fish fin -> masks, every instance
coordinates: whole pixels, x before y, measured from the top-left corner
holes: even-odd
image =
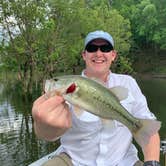
[[[117,97],[119,101],[126,99],[128,96],[128,89],[124,87],[120,86],[115,86],[117,87],[110,88],[110,91]]]
[[[73,108],[74,111],[76,116],[79,117],[81,116],[84,111],[78,106],[74,105]]]
[[[115,128],[115,123],[113,119],[105,119],[101,118],[101,120],[102,124],[106,127],[104,128],[110,128],[108,129]]]
[[[140,121],[142,125],[142,126],[137,132],[133,133],[133,135],[136,141],[142,148],[147,144],[148,144],[149,141],[151,136],[157,133],[161,126],[161,122],[156,120],[145,119],[141,119]]]

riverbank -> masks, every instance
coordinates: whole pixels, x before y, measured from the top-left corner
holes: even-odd
[[[134,73],[133,77],[134,76],[138,77],[141,78],[139,77],[146,79],[153,79],[151,78],[156,79],[166,79],[166,74],[154,73],[156,74],[152,73]]]
[[[157,78],[166,78],[166,53],[159,54],[153,55],[149,52],[146,52],[142,53],[138,54],[140,55],[135,55],[134,58],[133,68],[136,73],[147,76],[149,75],[149,76]]]

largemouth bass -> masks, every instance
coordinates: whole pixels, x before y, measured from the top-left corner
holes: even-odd
[[[54,78],[55,79],[46,80],[45,87],[45,92],[48,97],[55,95],[62,95],[66,101],[83,109],[87,111],[100,117],[100,118],[117,120],[126,126],[130,130],[138,144],[142,147],[149,142],[150,136],[156,134],[160,128],[161,124],[158,120],[143,119],[139,119],[130,114],[120,103],[120,100],[123,100],[128,95],[126,92],[126,88],[120,87],[116,87],[109,89],[101,83],[95,80],[80,76],[76,75],[71,75],[67,76],[62,76]]]

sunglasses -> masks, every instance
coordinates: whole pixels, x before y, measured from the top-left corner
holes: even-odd
[[[113,50],[113,48],[111,44],[97,45],[92,44],[88,44],[85,49],[86,50],[91,53],[96,52],[100,47],[100,51],[105,52],[103,53],[111,52],[109,51]]]

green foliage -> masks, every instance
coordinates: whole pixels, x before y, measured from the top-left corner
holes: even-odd
[[[155,18],[155,6],[147,0],[141,3],[142,7],[138,2],[135,6],[135,2],[131,0],[119,1],[123,8],[114,7],[115,2],[110,3],[110,1],[106,0],[101,1],[97,0],[72,0],[68,1],[64,0],[60,1],[59,0],[39,1],[32,0],[28,1],[20,0],[21,1],[13,0],[15,1],[4,2],[6,1],[1,2],[2,8],[1,24],[6,32],[4,40],[9,40],[8,44],[2,44],[1,55],[1,59],[5,67],[11,70],[17,71],[26,88],[29,88],[36,75],[40,81],[46,77],[52,76],[60,72],[71,73],[69,72],[75,73],[79,72],[84,66],[81,56],[81,53],[84,48],[84,38],[88,32],[101,29],[111,33],[115,41],[115,48],[119,53],[119,59],[116,63],[113,69],[119,72],[129,73],[132,71],[130,59],[128,56],[132,43],[131,38],[132,34],[131,31],[131,26],[136,25],[137,30],[132,29],[132,31],[136,34],[138,39],[142,39],[146,33],[152,34],[152,30],[148,31],[146,27],[153,29],[156,25]],[[145,27],[137,21],[147,16],[149,20],[148,20]],[[146,41],[153,39],[159,43],[161,42],[160,34],[157,35],[150,38]],[[15,18],[10,22],[5,21],[10,17]],[[149,12],[153,14],[150,18],[148,14]],[[17,33],[12,30],[13,29],[17,29]],[[143,12],[139,12],[143,9]]]
[[[19,0],[21,1],[14,0],[16,1],[1,1],[1,17],[0,15],[1,22],[1,26],[3,30],[5,33],[3,33],[3,41],[4,41],[1,46],[1,58],[4,65],[7,69],[12,70],[18,72],[19,78],[22,81],[24,88],[25,91],[29,91],[29,89],[31,89],[33,76],[34,72],[35,60],[35,54],[37,49],[36,45],[37,37],[38,39],[37,32],[42,23],[42,21],[44,21],[46,16],[44,12],[45,10],[45,5],[44,0],[39,2],[39,1],[27,1]]]
[[[155,29],[158,24],[158,23],[156,15],[157,11],[155,5],[153,4],[148,0],[145,0],[143,1],[139,4],[137,5],[139,13],[138,12],[135,16],[136,18],[134,19],[135,21],[137,17],[137,19],[136,24],[137,25],[137,29],[136,34],[137,32],[140,37],[144,37],[145,42],[144,43],[151,41],[152,41]]]
[[[114,71],[118,73],[122,73],[129,74],[133,73],[133,70],[131,60],[129,58],[122,56],[120,56],[119,59],[118,59],[116,64],[114,64],[113,72]]]
[[[55,11],[57,12],[57,2],[58,4],[58,8],[63,8],[63,12],[61,9],[61,16],[59,16],[61,20],[61,25],[63,25],[59,33],[61,37],[64,41],[64,46],[59,53],[60,55],[57,60],[59,65],[58,66],[59,71],[75,71],[78,66],[82,65],[81,51],[83,50],[83,41],[87,33],[97,29],[101,29],[110,32],[113,36],[116,42],[116,49],[123,54],[128,54],[130,47],[130,38],[131,34],[130,29],[130,25],[129,21],[124,19],[116,10],[111,10],[110,5],[109,7],[108,1],[90,1],[87,3],[83,1],[70,1],[70,3],[66,4],[66,8],[63,7],[64,2],[51,1],[50,9],[53,13],[50,15],[55,15]]]
[[[84,67],[84,63],[81,57],[81,53],[84,48],[84,38],[89,31],[100,30],[108,31],[113,37],[115,41],[115,49],[118,51],[119,57],[112,68],[112,70],[122,73],[129,73],[133,72],[130,53],[134,50],[134,52],[143,48],[154,48],[156,53],[160,49],[166,49],[166,24],[165,19],[166,13],[165,0],[161,0],[157,1],[153,0],[144,0],[140,1],[130,0],[118,0],[114,1],[102,0],[104,1],[96,0],[60,0],[48,0],[50,1],[42,0],[39,1],[33,0],[26,1],[22,0],[16,0],[12,1],[0,1],[1,9],[0,22],[2,38],[0,49],[0,68],[18,72],[18,78],[22,81],[26,91],[31,88],[33,81],[37,76],[39,80],[43,80],[46,77],[52,76],[62,72],[67,73],[79,73]]]
[[[144,0],[140,1],[128,0],[121,1],[123,0],[117,0],[112,2],[112,4],[114,8],[118,9],[122,15],[130,20],[132,32],[132,37],[134,41],[133,43],[135,43],[141,47],[141,48],[145,48],[147,49],[151,47],[157,52],[156,48],[157,49],[161,49],[165,50],[166,41],[165,30],[166,24],[165,20],[166,14],[166,4],[164,0],[157,0],[159,1],[153,0]],[[134,45],[131,47],[135,47]]]

